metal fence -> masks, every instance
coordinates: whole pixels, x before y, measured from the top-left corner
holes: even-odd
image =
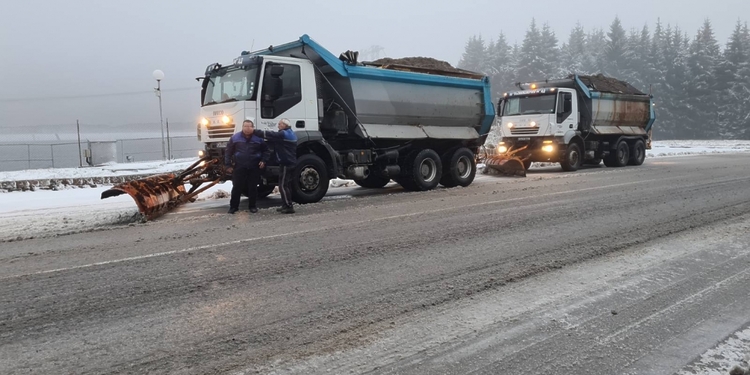
[[[60,143],[24,143],[0,144],[0,171],[9,171],[31,169],[79,167],[79,144],[75,142],[62,142]],[[158,160],[162,160],[162,138],[139,138],[137,139],[123,139],[115,141],[117,150],[116,157],[118,163],[139,162]],[[203,144],[194,136],[190,137],[170,137],[171,158],[197,157],[197,152],[203,148]],[[81,152],[88,148],[88,141],[81,141]],[[87,166],[85,156],[81,155],[82,165]]]

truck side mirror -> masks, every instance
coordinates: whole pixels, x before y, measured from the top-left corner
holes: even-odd
[[[282,94],[283,90],[283,83],[281,78],[271,76],[267,76],[265,80],[264,79],[263,97],[265,101],[274,101],[279,98]]]
[[[277,78],[282,75],[283,75],[284,69],[284,67],[280,65],[271,65],[270,70],[270,75]]]
[[[266,66],[266,71],[264,77],[263,100],[269,102],[273,102],[281,96],[283,91],[283,83],[280,77],[284,71],[284,66],[276,64],[268,63]]]

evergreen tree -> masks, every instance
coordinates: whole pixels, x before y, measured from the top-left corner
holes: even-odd
[[[514,82],[515,74],[515,63],[511,46],[507,42],[505,35],[501,32],[497,40],[491,47],[488,54],[489,58],[489,63],[491,67],[491,84],[493,88],[493,94],[498,95],[506,91],[511,89]]]
[[[738,130],[735,137],[741,139],[750,139],[750,29],[745,21],[741,34],[741,45],[743,49],[745,58],[744,62],[740,63],[737,75],[737,79],[733,91],[738,93],[737,118],[737,126]]]
[[[587,35],[586,48],[586,52],[584,62],[584,70],[593,74],[603,72],[603,66],[604,52],[606,45],[606,35],[602,29],[596,29]]]
[[[746,23],[744,26],[738,21],[724,52],[724,60],[720,63],[716,76],[716,83],[720,97],[717,118],[717,124],[721,137],[735,139],[750,139],[750,98],[750,60],[750,34]]]
[[[690,125],[695,137],[708,138],[715,138],[719,136],[719,130],[716,123],[714,114],[718,103],[718,93],[715,89],[714,77],[719,61],[721,51],[718,43],[715,38],[710,21],[706,19],[691,44],[687,61],[689,73],[689,84],[687,88],[687,96],[686,100],[688,108],[694,114]]]
[[[548,79],[561,78],[562,74],[560,60],[560,54],[558,46],[558,40],[554,32],[547,23],[545,23],[541,32],[541,40],[540,57],[543,75],[537,79]]]
[[[495,41],[485,42],[481,37],[473,36],[467,43],[459,67],[490,75],[495,103],[498,94],[515,88],[515,83],[562,77],[572,73],[585,74],[603,73],[628,82],[644,92],[653,94],[657,119],[653,135],[655,139],[704,139],[727,138],[750,139],[750,30],[746,22],[737,22],[735,29],[723,48],[716,39],[711,22],[707,19],[691,38],[678,27],[669,25],[665,28],[658,19],[651,34],[648,24],[639,30],[624,31],[620,19],[616,17],[606,33],[603,29],[594,29],[587,34],[580,22],[571,30],[566,42],[559,47],[555,34],[547,23],[540,29],[533,18],[521,44],[515,42],[511,47],[502,31]]]
[[[648,26],[644,25],[640,32],[636,31],[632,31],[628,39],[628,48],[631,54],[627,67],[627,81],[637,88],[648,94],[651,82],[648,81],[648,66],[650,39],[650,35]]]
[[[563,45],[561,53],[563,65],[562,68],[567,74],[588,74],[592,72],[584,71],[584,64],[586,57],[586,35],[584,29],[579,21],[570,34],[567,43]]]
[[[470,38],[465,47],[465,51],[463,54],[461,59],[458,64],[459,68],[475,72],[486,74],[487,62],[485,43],[481,36],[474,36]]]
[[[603,66],[604,74],[614,77],[623,77],[629,62],[630,52],[628,46],[628,38],[619,18],[617,16],[610,26],[610,30],[607,34],[604,48],[603,59]]]
[[[662,48],[664,59],[664,80],[661,89],[662,100],[663,104],[661,108],[663,112],[661,126],[670,137],[678,139],[695,138],[700,135],[692,125],[691,114],[685,100],[687,98],[688,78],[687,58],[689,53],[689,41],[685,40],[679,27],[672,28],[668,25],[664,36]]]
[[[543,56],[542,48],[543,44],[541,33],[536,25],[536,22],[533,18],[530,26],[526,33],[525,37],[519,52],[517,63],[517,79],[521,82],[527,82],[540,79],[546,76],[545,70],[547,67],[542,60]]]

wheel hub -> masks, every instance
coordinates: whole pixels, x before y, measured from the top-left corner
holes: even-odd
[[[302,190],[309,191],[315,190],[318,186],[320,182],[320,177],[318,171],[311,167],[306,167],[301,171],[300,178]]]
[[[467,157],[463,156],[461,157],[460,157],[457,163],[457,169],[459,176],[463,179],[468,178],[471,173],[471,162]]]
[[[430,159],[426,159],[421,162],[419,170],[422,179],[427,182],[431,181],[435,179],[437,173],[436,166],[434,161]]]

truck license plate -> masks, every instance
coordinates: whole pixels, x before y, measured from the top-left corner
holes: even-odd
[[[530,137],[519,137],[518,140],[521,141],[529,141],[530,139]]]

